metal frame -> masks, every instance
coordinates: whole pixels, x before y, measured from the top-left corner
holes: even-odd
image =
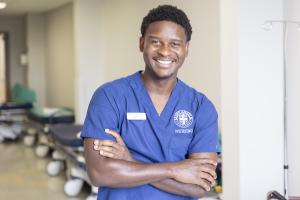
[[[283,46],[283,84],[284,102],[283,106],[284,114],[284,167],[283,165],[284,173],[284,196],[287,200],[288,198],[288,171],[289,167],[288,162],[288,140],[287,135],[288,137],[287,128],[287,93],[286,84],[287,68],[286,63],[287,59],[286,52],[287,33],[288,33],[287,25],[289,24],[293,24],[297,25],[299,31],[300,29],[300,21],[282,20],[267,20],[269,21],[265,21],[263,28],[268,31],[272,29],[272,25],[277,23],[282,24],[283,28],[283,36],[282,40]]]

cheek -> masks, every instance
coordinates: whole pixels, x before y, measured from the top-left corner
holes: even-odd
[[[152,61],[151,57],[148,53],[144,52],[143,53],[144,62],[147,64],[150,64]]]
[[[175,54],[177,54],[180,60],[184,60],[186,56],[186,53],[183,51],[179,51]]]
[[[145,46],[145,48],[143,52],[144,59],[145,58],[151,59],[151,58],[153,55],[155,51],[156,50],[150,47]]]

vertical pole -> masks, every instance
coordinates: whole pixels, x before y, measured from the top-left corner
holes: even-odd
[[[286,51],[287,33],[287,22],[283,22],[283,78],[284,106],[284,149],[284,195],[287,200],[288,198],[288,167],[289,169],[288,162],[287,141],[287,98],[286,79],[287,74],[286,63],[286,59],[287,61],[286,55]]]

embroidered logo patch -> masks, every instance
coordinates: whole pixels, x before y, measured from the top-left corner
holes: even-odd
[[[181,110],[177,111],[174,115],[174,122],[178,127],[182,128],[186,128],[190,126],[191,125],[193,121],[193,117],[191,113],[187,111],[183,110]]]

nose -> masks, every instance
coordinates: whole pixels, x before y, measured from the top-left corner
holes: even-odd
[[[161,45],[159,49],[158,48],[158,53],[163,56],[167,56],[170,55],[170,48],[166,45]]]

